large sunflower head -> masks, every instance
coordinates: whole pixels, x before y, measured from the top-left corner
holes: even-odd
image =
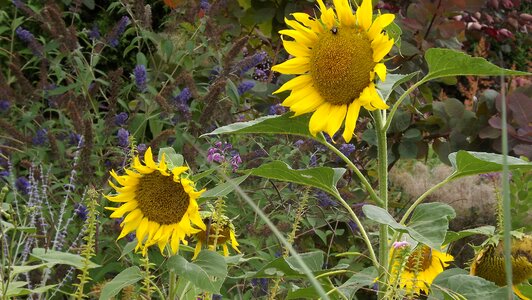
[[[193,259],[195,259],[201,250],[203,245],[207,245],[208,249],[215,251],[218,246],[222,247],[225,256],[229,255],[228,243],[237,253],[241,253],[238,248],[239,244],[236,239],[235,230],[234,226],[228,217],[222,216],[218,217],[218,223],[212,218],[212,214],[207,214],[203,213],[203,222],[208,225],[206,229],[202,229],[193,235],[197,243],[196,246]]]
[[[419,293],[423,291],[428,294],[430,286],[439,273],[443,272],[444,268],[448,266],[454,259],[451,255],[441,252],[424,245],[418,245],[413,251],[404,255],[403,251],[409,251],[408,247],[401,249],[395,249],[396,253],[393,258],[393,264],[391,279],[396,282],[409,293]]]
[[[130,169],[126,169],[124,175],[119,175],[113,170],[109,173],[122,187],[117,186],[110,181],[109,183],[116,191],[116,195],[105,196],[109,201],[121,203],[120,207],[105,207],[113,211],[110,218],[123,218],[121,224],[122,230],[118,240],[135,230],[138,243],[136,249],[141,249],[145,256],[147,248],[152,245],[157,244],[162,254],[168,243],[173,254],[177,253],[181,242],[187,244],[185,237],[200,231],[192,226],[205,230],[205,225],[200,216],[196,199],[205,191],[196,191],[192,180],[188,179],[184,172],[189,168],[185,166],[180,166],[169,169],[163,154],[159,163],[154,162],[151,148],[147,148],[144,157],[144,165],[137,155],[134,159]]]
[[[506,275],[504,257],[503,242],[496,243],[488,243],[482,247],[473,260],[470,271],[471,275],[475,275],[495,283],[500,286],[506,285]],[[511,246],[512,276],[513,285],[516,285],[532,277],[532,236],[528,235],[518,238],[513,238]]]
[[[371,0],[364,0],[354,14],[348,0],[334,0],[334,10],[325,6],[323,0],[317,0],[321,13],[320,18],[314,18],[304,13],[293,13],[294,20],[284,20],[292,29],[281,30],[279,33],[291,39],[283,38],[283,44],[286,50],[293,58],[272,68],[272,70],[282,73],[300,75],[283,84],[275,93],[291,90],[290,96],[285,99],[282,105],[287,106],[297,115],[313,112],[309,125],[310,132],[315,135],[322,130],[332,136],[337,132],[345,121],[343,136],[346,143],[351,140],[361,106],[371,110],[389,108],[378,93],[375,86],[375,73],[384,82],[386,75],[386,68],[382,61],[384,57],[392,48],[394,41],[382,30],[394,20],[394,14],[381,14],[373,21],[372,5]]]

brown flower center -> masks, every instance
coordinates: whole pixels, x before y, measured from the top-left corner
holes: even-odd
[[[415,273],[420,272],[427,270],[430,266],[432,262],[432,251],[430,247],[424,245],[412,252],[410,255],[407,262],[405,267],[407,271]]]
[[[325,101],[337,105],[342,105],[351,103],[360,96],[360,93],[370,84],[370,73],[376,64],[373,60],[373,52],[369,38],[366,33],[357,28],[338,28],[334,27],[328,32],[321,34],[317,43],[313,48],[310,61],[310,72],[315,87],[318,91]]]
[[[187,211],[190,199],[188,195],[183,188],[182,184],[174,181],[172,176],[166,176],[157,171],[145,175],[140,179],[135,193],[139,208],[145,217],[152,221],[156,222],[163,225],[179,223]]]

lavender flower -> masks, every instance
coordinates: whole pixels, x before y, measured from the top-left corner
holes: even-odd
[[[130,21],[128,17],[127,16],[123,16],[108,35],[106,39],[108,44],[112,47],[114,48],[118,46],[119,44],[119,37],[124,33],[125,29],[129,23]]]
[[[298,149],[299,148],[306,142],[300,139],[298,140],[295,142],[294,143],[294,147],[295,145]]]
[[[354,232],[358,230],[359,228],[356,222],[355,222],[351,220],[350,219],[347,223],[352,232]]]
[[[19,9],[24,6],[24,3],[22,1],[18,0],[12,0],[12,4],[17,8]]]
[[[125,112],[121,112],[115,116],[114,122],[116,126],[121,126],[125,124],[128,118],[128,114]]]
[[[209,1],[205,0],[200,0],[200,8],[206,11],[209,10],[210,6],[210,5]]]
[[[239,70],[241,75],[242,75],[248,71],[252,68],[263,62],[266,57],[267,57],[267,53],[263,51],[259,51],[261,52],[256,53],[248,59],[249,58],[247,58],[236,65],[236,69]]]
[[[5,100],[0,100],[0,112],[7,112],[9,109],[11,104],[10,101],[3,99]]]
[[[231,158],[230,162],[232,167],[232,171],[235,172],[237,171],[239,167],[242,162],[242,160],[239,154],[234,154]]]
[[[32,143],[37,146],[41,146],[45,144],[48,140],[47,133],[46,129],[38,129],[34,137],[32,139]]]
[[[188,102],[192,97],[192,93],[191,93],[189,88],[187,87],[185,87],[180,93],[173,98],[173,100],[179,104],[188,104]]]
[[[286,112],[286,108],[283,106],[279,104],[275,104],[271,106],[270,105],[269,111],[269,115],[281,115],[285,113]]]
[[[0,177],[9,177],[10,173],[8,170],[4,170],[0,171]]]
[[[20,177],[16,179],[15,184],[16,189],[22,193],[23,194],[28,194],[30,191],[30,182],[24,177]]]
[[[74,205],[75,209],[74,212],[78,218],[84,221],[87,219],[88,214],[88,210],[86,206],[80,203],[75,203]]]
[[[125,148],[129,146],[129,133],[126,129],[122,128],[121,127],[118,131],[117,135],[118,139],[118,145],[121,147]]]
[[[318,201],[318,205],[324,208],[326,208],[338,206],[338,203],[331,198],[328,194],[320,190],[317,192],[316,193],[316,197]]]
[[[243,81],[237,88],[239,96],[240,95],[242,95],[253,88],[255,86],[255,82],[253,81]]]
[[[89,39],[92,41],[94,41],[100,39],[101,36],[99,30],[98,26],[95,24],[94,24],[88,35]]]
[[[353,144],[342,144],[339,150],[346,156],[348,156],[357,149],[356,148]]]
[[[80,134],[79,134],[72,132],[70,132],[68,138],[68,143],[73,146],[79,146],[77,145],[83,146],[83,142]]]
[[[251,285],[259,288],[259,290],[257,294],[254,296],[258,297],[262,296],[267,295],[268,291],[268,279],[266,278],[254,278],[252,279],[251,280]]]
[[[34,55],[37,56],[41,57],[42,55],[42,46],[35,38],[32,33],[22,27],[18,26],[15,32],[20,39],[25,43],[26,43]]]
[[[147,145],[142,143],[142,144],[137,145],[137,150],[140,156],[143,156],[145,152],[147,149]]]
[[[219,294],[213,294],[211,300],[222,300],[223,298],[223,296]]]
[[[141,92],[145,92],[147,88],[147,73],[146,66],[144,65],[136,65],[133,72],[134,73],[136,88]]]

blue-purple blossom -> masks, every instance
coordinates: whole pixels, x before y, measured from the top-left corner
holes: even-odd
[[[3,170],[1,171],[0,172],[0,177],[8,177],[10,174],[11,173],[7,170]]]
[[[70,132],[68,136],[68,142],[70,145],[77,146],[80,144],[80,141],[82,144],[81,135],[73,132]],[[83,144],[79,145],[82,146],[82,145]]]
[[[316,196],[318,203],[318,205],[324,208],[326,208],[338,206],[338,203],[331,198],[326,192],[320,190],[318,191],[317,191],[315,196]]]
[[[34,55],[38,56],[42,56],[42,47],[37,41],[31,32],[30,32],[22,27],[20,27],[20,26],[16,28],[15,32],[20,39],[25,43],[26,43]]]
[[[235,172],[237,171],[239,167],[242,162],[242,160],[239,154],[234,154],[231,158],[230,162],[232,167],[232,171]]]
[[[200,0],[200,8],[206,11],[209,10],[210,6],[210,5],[209,1],[205,0]]]
[[[118,139],[118,145],[121,147],[125,148],[129,146],[129,133],[126,129],[122,128],[121,127],[118,131],[117,135]]]
[[[207,160],[212,163],[213,162],[220,163],[220,164],[228,161],[230,163],[233,172],[236,172],[242,162],[242,160],[239,154],[236,150],[232,150],[232,145],[229,143],[217,141],[214,146],[208,149],[207,156]]]
[[[355,222],[351,220],[350,219],[347,223],[348,225],[351,230],[351,231],[355,232],[355,231],[359,230],[359,228],[356,222]]]
[[[90,40],[94,41],[100,39],[101,36],[99,30],[98,26],[95,23],[90,31],[89,30],[88,36]]]
[[[75,203],[74,205],[75,209],[74,212],[77,217],[83,221],[85,221],[87,218],[88,214],[88,210],[86,206],[80,203]]]
[[[119,39],[120,37],[124,32],[126,28],[129,23],[129,17],[125,16],[123,16],[115,26],[111,32],[109,34],[107,38],[107,41],[112,48],[117,47],[119,44]]]
[[[139,153],[139,155],[144,155],[144,154],[147,149],[147,145],[143,143],[138,145],[137,146],[137,150]]]
[[[12,0],[12,3],[15,7],[20,9],[20,8],[24,6],[24,3],[22,1],[18,0]]]
[[[223,298],[223,296],[219,294],[213,294],[211,298],[211,300],[222,300]]]
[[[118,114],[117,114],[114,119],[114,122],[116,126],[123,126],[126,122],[128,118],[128,114],[126,112],[122,112]]]
[[[269,111],[269,115],[281,115],[285,113],[286,112],[286,108],[283,106],[279,104],[275,104],[271,106],[270,105]]]
[[[356,149],[355,145],[351,144],[342,144],[339,149],[345,156],[349,156],[350,154],[356,150]]]
[[[141,64],[142,65],[136,65],[133,72],[134,73],[136,88],[141,92],[145,92],[147,88],[147,73],[146,66]]]
[[[188,104],[188,101],[192,98],[192,94],[189,88],[187,87],[185,87],[179,94],[174,97],[174,101],[178,102],[176,103],[179,104]]]
[[[30,190],[30,183],[26,177],[18,177],[15,182],[15,186],[17,190],[21,192],[23,194],[28,194]]]
[[[11,104],[10,101],[3,99],[4,100],[0,100],[0,112],[5,112],[9,110]]]
[[[238,94],[241,95],[242,95],[253,88],[255,86],[255,82],[253,81],[245,81],[241,83],[240,83],[238,87],[237,86]]]
[[[255,296],[258,297],[262,296],[267,295],[268,291],[268,282],[269,282],[267,278],[255,278],[251,279],[251,285],[255,287],[258,287],[259,289]]]
[[[45,129],[38,129],[35,135],[32,139],[32,143],[37,146],[41,146],[45,144],[48,140],[47,134],[47,130]]]
[[[248,71],[262,62],[267,57],[267,53],[263,51],[259,51],[261,52],[255,53],[252,57],[251,55],[251,59],[244,61],[245,62],[238,65],[240,69],[241,76],[242,75]]]

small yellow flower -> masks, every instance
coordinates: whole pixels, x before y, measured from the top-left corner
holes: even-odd
[[[151,148],[147,148],[143,165],[138,156],[134,158],[131,168],[125,170],[126,175],[119,175],[113,170],[109,173],[122,187],[117,186],[110,181],[109,183],[116,191],[117,195],[106,195],[107,199],[113,202],[123,203],[118,207],[105,207],[113,212],[111,218],[123,218],[121,224],[122,230],[118,238],[122,238],[131,232],[136,231],[137,244],[136,250],[142,249],[142,255],[146,255],[147,248],[152,245],[157,244],[162,254],[167,244],[174,255],[178,252],[180,243],[187,244],[185,237],[198,232],[199,229],[193,228],[192,224],[204,231],[206,227],[200,216],[196,199],[206,190],[196,191],[193,182],[185,176],[184,172],[189,168],[185,166],[180,166],[169,170],[165,160],[164,153],[158,165],[154,160]]]
[[[238,248],[239,244],[236,239],[234,226],[232,224],[226,217],[222,217],[222,219],[219,226],[217,223],[210,223],[209,218],[204,218],[203,221],[206,224],[210,224],[206,230],[201,230],[194,234],[194,237],[197,242],[194,253],[193,259],[195,259],[201,250],[203,244],[208,245],[209,250],[215,251],[218,246],[222,246],[223,251],[225,256],[229,255],[228,243],[230,243],[232,248],[238,253],[241,253]]]
[[[419,293],[422,291],[428,294],[430,286],[439,273],[443,272],[444,268],[448,266],[448,264],[455,259],[450,255],[433,249],[425,245],[419,245],[414,251],[410,253],[402,259],[400,259],[401,255],[394,255],[391,276],[391,280],[393,281],[397,278],[400,287],[405,288],[408,293]],[[396,249],[395,252],[399,253],[404,250],[400,249]]]
[[[320,18],[314,18],[304,13],[292,13],[294,20],[285,19],[286,24],[292,28],[279,31],[283,36],[283,46],[294,58],[273,67],[272,70],[282,73],[300,75],[283,84],[275,93],[291,90],[291,94],[282,103],[297,115],[313,112],[309,125],[310,132],[314,135],[321,131],[325,131],[332,137],[340,128],[345,119],[343,137],[346,142],[351,141],[361,106],[368,110],[387,109],[388,107],[376,90],[375,81],[375,74],[384,82],[388,70],[382,61],[392,48],[394,41],[382,30],[394,21],[394,14],[382,14],[373,19],[372,0],[364,0],[354,14],[348,0],[334,0],[334,10],[325,6],[323,0],[317,0],[321,13]]]

